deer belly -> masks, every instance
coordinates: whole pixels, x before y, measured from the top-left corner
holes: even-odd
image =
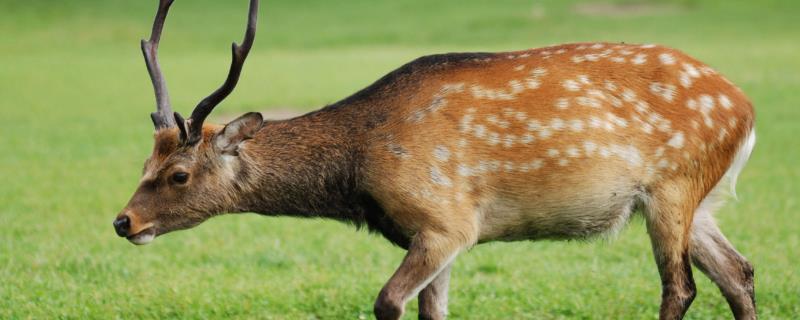
[[[534,192],[525,194],[498,195],[487,205],[480,209],[480,242],[497,240],[506,241],[532,239],[583,239],[603,234],[613,234],[624,226],[637,205],[640,194],[635,187],[625,188],[610,187],[602,192],[583,190],[586,192],[560,192],[549,194],[543,194]]]

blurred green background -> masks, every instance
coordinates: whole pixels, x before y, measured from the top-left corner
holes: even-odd
[[[153,95],[137,42],[148,33],[157,1],[106,0],[102,1],[0,0],[0,261],[0,318],[210,318],[339,319],[370,318],[374,297],[401,259],[404,252],[378,237],[337,222],[243,215],[216,217],[193,230],[165,235],[147,247],[136,247],[115,236],[110,223],[135,188],[143,161],[150,154],[152,125],[147,114],[155,109]],[[574,41],[618,41],[663,44],[681,49],[718,69],[746,91],[756,105],[758,141],[754,155],[739,180],[739,202],[726,206],[717,216],[726,235],[755,265],[758,309],[763,319],[791,319],[800,314],[798,192],[800,136],[800,25],[798,1],[692,1],[318,1],[262,1],[259,34],[237,90],[213,114],[218,119],[253,110],[309,111],[344,97],[417,56],[439,52],[514,50]],[[482,245],[459,257],[453,271],[450,309],[452,319],[636,319],[657,317],[661,287],[641,219],[636,219],[615,241],[498,243]],[[229,61],[229,43],[242,37],[247,1],[176,0],[166,24],[160,54],[175,109],[185,114],[224,79]],[[699,294],[687,315],[689,319],[729,319],[727,304],[710,281],[695,270]],[[416,301],[408,305],[406,319],[416,318]]]

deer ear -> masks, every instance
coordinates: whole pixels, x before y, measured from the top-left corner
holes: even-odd
[[[238,155],[238,146],[244,141],[253,138],[263,125],[263,118],[261,114],[256,112],[249,112],[230,122],[219,132],[215,136],[213,141],[215,148],[224,154]]]

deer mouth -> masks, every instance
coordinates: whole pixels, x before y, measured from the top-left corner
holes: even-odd
[[[135,234],[125,237],[132,243],[138,245],[144,245],[150,243],[154,239],[156,235],[155,228],[149,227]]]

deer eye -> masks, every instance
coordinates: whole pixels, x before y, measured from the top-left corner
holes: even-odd
[[[175,172],[171,177],[171,179],[174,183],[179,184],[184,184],[188,181],[189,175],[188,173],[184,172]]]

